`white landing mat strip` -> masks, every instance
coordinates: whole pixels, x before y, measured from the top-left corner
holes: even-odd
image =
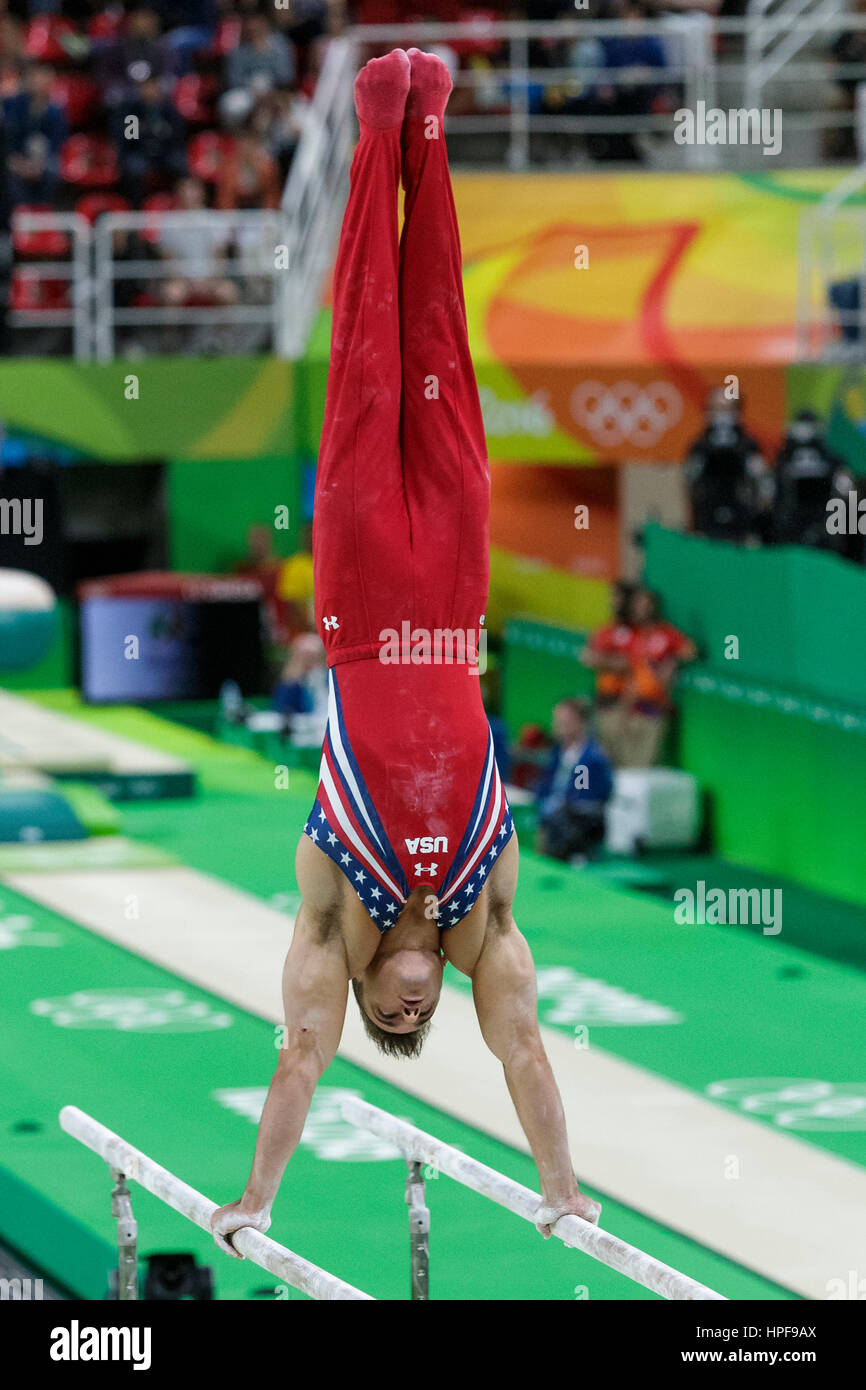
[[[189,768],[183,761],[145,744],[102,730],[83,721],[54,711],[0,689],[0,771],[10,768],[33,768],[51,773],[102,772],[125,776],[185,772]]]
[[[543,1027],[544,1041],[563,1095],[576,1173],[582,1182],[808,1299],[826,1299],[828,1282],[861,1267],[866,1241],[866,1170],[593,1047],[577,1051],[565,1034]],[[274,1024],[281,1022],[281,972],[292,929],[291,919],[221,881],[185,867],[135,870],[7,875],[11,887],[108,939]],[[498,1065],[482,1041],[470,997],[446,985],[422,1058],[406,1064],[380,1056],[366,1037],[350,996],[340,1054],[428,1103],[522,1151],[529,1152]],[[124,919],[124,906],[133,892],[140,903],[138,921]],[[737,1157],[741,1176],[734,1182],[724,1175],[732,1154]]]

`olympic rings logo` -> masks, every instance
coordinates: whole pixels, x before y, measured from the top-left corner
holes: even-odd
[[[866,1082],[830,1082],[812,1079],[782,1078],[741,1078],[711,1083],[706,1089],[707,1097],[734,1105],[744,1113],[767,1117],[784,1129],[818,1132],[866,1130]]]
[[[614,447],[625,443],[641,447],[650,447],[658,442],[666,432],[675,426],[682,416],[683,404],[679,391],[667,381],[654,381],[642,387],[628,380],[609,385],[596,381],[584,381],[572,390],[570,400],[571,417],[604,447]]]

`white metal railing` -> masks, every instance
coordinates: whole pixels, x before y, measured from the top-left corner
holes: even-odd
[[[389,46],[460,43],[473,39],[500,44],[502,60],[485,69],[482,83],[474,71],[462,69],[455,75],[455,87],[483,89],[488,112],[448,116],[449,135],[492,134],[507,135],[506,161],[517,170],[531,162],[530,136],[550,134],[672,134],[672,112],[616,115],[589,110],[567,114],[529,111],[529,86],[587,88],[599,85],[677,89],[688,109],[701,100],[713,105],[716,92],[724,82],[739,106],[751,107],[750,92],[759,88],[763,102],[768,100],[770,83],[786,78],[796,96],[784,112],[785,128],[805,139],[820,131],[853,126],[857,118],[846,110],[828,110],[825,98],[827,80],[866,80],[866,63],[839,64],[829,53],[829,45],[840,32],[866,29],[866,16],[832,8],[842,0],[785,0],[786,4],[805,7],[791,14],[722,18],[691,12],[638,21],[602,20],[585,15],[553,21],[480,21],[463,24],[411,24],[356,27],[351,33],[366,49],[380,51]],[[618,68],[580,63],[564,67],[530,67],[529,41],[545,39],[561,45],[619,37],[624,33],[659,37],[667,53],[665,68]],[[725,163],[723,148],[684,145],[678,152],[678,167]],[[818,37],[827,44],[827,54],[797,60],[797,54]],[[720,58],[717,44],[723,37],[742,49],[742,60],[730,49]],[[755,61],[763,63],[756,78],[751,72]],[[813,152],[801,162],[816,163]],[[769,47],[769,37],[785,40]],[[752,35],[764,33],[761,45]],[[768,163],[756,152],[763,168]]]
[[[13,269],[13,282],[31,280],[40,287],[55,281],[68,285],[68,306],[39,307],[27,309],[11,307],[9,313],[10,328],[67,328],[71,330],[74,356],[78,361],[87,361],[91,355],[92,321],[92,280],[90,266],[92,230],[88,220],[78,213],[30,212],[16,210],[13,215],[13,241],[20,234],[58,233],[68,237],[70,248],[68,260],[16,260]]]
[[[846,0],[748,0],[747,16],[750,21],[746,38],[747,69],[746,86],[746,103],[750,106],[762,106],[765,86],[785,68],[802,48],[820,35],[826,25],[835,18],[846,13]],[[805,21],[809,27],[795,26],[793,21]]]
[[[297,358],[302,355],[321,300],[322,285],[329,269],[348,191],[348,172],[355,139],[353,83],[357,65],[357,44],[347,37],[330,41],[301,138],[290,168],[282,203],[286,219],[285,237],[288,250],[288,270],[281,283],[277,352],[284,357]]]
[[[191,211],[110,212],[96,221],[94,236],[94,329],[96,358],[105,363],[115,356],[116,331],[119,327],[150,328],[155,326],[258,325],[269,328],[276,337],[280,322],[280,282],[285,274],[285,215],[273,210],[219,211],[206,209]],[[120,306],[115,303],[115,287],[126,280],[140,287],[145,294],[176,281],[187,287],[187,298],[209,297],[200,291],[217,280],[249,294],[249,302],[219,303],[201,305],[161,303]],[[159,253],[156,259],[128,259],[114,255],[116,234],[147,233]],[[266,291],[265,302],[257,302],[249,287]]]
[[[535,1225],[543,1202],[538,1194],[449,1145],[357,1097],[347,1097],[341,1105],[345,1119],[396,1145],[410,1164],[430,1166]],[[552,1231],[565,1245],[580,1250],[668,1300],[727,1300],[716,1292],[574,1214],[557,1219]],[[410,1176],[406,1199],[410,1205],[410,1231],[425,1238],[418,1249],[413,1241],[413,1288],[420,1272],[425,1298],[427,1279],[426,1234],[429,1223],[423,1198],[423,1177],[418,1168]],[[411,1219],[412,1208],[416,1214],[417,1230]]]
[[[138,1297],[137,1262],[137,1226],[132,1214],[131,1197],[125,1180],[129,1178],[202,1229],[210,1233],[210,1220],[218,1205],[74,1105],[61,1108],[59,1119],[62,1129],[94,1152],[108,1164],[115,1185],[112,1194],[112,1213],[117,1221],[118,1253],[118,1299],[134,1302]],[[303,1258],[250,1227],[246,1227],[233,1234],[232,1243],[240,1253],[279,1279],[318,1300],[335,1301],[373,1301],[371,1297]]]
[[[850,172],[818,205],[801,216],[798,232],[798,277],[797,336],[799,360],[863,361],[866,357],[866,204],[850,202],[866,193],[866,166],[865,162]]]

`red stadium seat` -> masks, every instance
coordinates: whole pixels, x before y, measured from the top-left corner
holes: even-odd
[[[142,206],[142,211],[157,214],[161,212],[175,210],[176,204],[174,197],[169,193],[154,193],[146,198]],[[160,234],[159,220],[157,216],[151,224],[145,226],[141,232],[142,238],[151,243],[159,242]]]
[[[87,34],[90,39],[97,41],[118,38],[122,31],[125,16],[122,11],[108,9],[94,16],[89,21],[87,27]]]
[[[477,8],[464,10],[460,17],[460,29],[466,31],[466,38],[449,39],[448,44],[459,56],[463,57],[475,54],[494,55],[503,50],[503,41],[493,37],[484,37],[487,24],[501,20],[501,15],[490,9]]]
[[[236,16],[231,15],[220,18],[210,51],[213,56],[224,57],[237,47],[240,39],[240,19]]]
[[[213,75],[190,74],[180,78],[175,85],[173,96],[173,105],[186,122],[192,125],[206,125],[214,120],[216,99],[219,89],[219,80]]]
[[[40,280],[32,270],[22,269],[15,272],[12,280],[10,294],[10,309],[14,312],[47,312],[70,308],[69,287],[68,282],[57,280]]]
[[[13,244],[16,256],[28,259],[60,260],[67,255],[69,248],[69,239],[68,234],[55,229],[19,230],[16,224],[18,214],[35,213],[51,213],[56,210],[49,204],[18,205],[13,216]]]
[[[60,164],[61,177],[68,183],[80,188],[109,188],[116,184],[119,174],[116,150],[105,137],[76,134],[68,138],[61,147]]]
[[[231,137],[216,131],[202,131],[190,139],[187,146],[187,160],[190,173],[207,183],[214,183],[217,179],[220,167],[231,151],[234,143]]]
[[[47,63],[61,63],[76,55],[72,52],[76,46],[81,47],[82,40],[74,24],[60,16],[45,15],[36,17],[29,21],[25,29],[24,52],[28,58]]]
[[[102,213],[131,211],[131,204],[119,194],[113,193],[93,193],[82,197],[75,203],[75,211],[82,216],[92,225]]]
[[[82,74],[72,73],[60,73],[52,85],[51,96],[65,110],[68,122],[73,129],[89,124],[100,110],[102,102],[101,89],[96,82]]]

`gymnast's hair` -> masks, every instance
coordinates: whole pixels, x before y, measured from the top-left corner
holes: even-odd
[[[400,1034],[390,1032],[378,1026],[365,1011],[362,1000],[362,988],[359,981],[353,977],[352,982],[353,991],[358,1004],[363,1024],[368,1036],[375,1044],[378,1050],[385,1055],[392,1057],[415,1058],[419,1056],[424,1042],[430,1030],[431,1021],[427,1020],[414,1031]]]

